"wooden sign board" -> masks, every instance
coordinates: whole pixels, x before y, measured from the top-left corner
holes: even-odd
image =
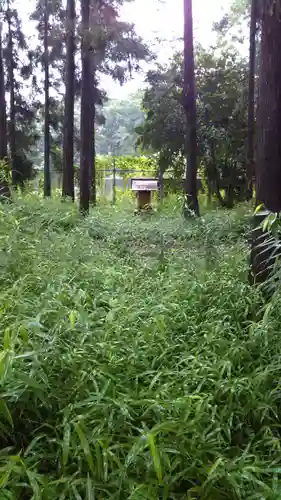
[[[158,183],[157,179],[156,179],[136,178],[131,180],[131,187],[133,191],[138,191],[136,192],[143,191],[157,191],[158,189]]]

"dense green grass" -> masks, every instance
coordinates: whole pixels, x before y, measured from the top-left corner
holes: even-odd
[[[200,498],[210,500],[233,499],[281,499],[281,452],[280,448],[281,400],[280,382],[281,366],[281,323],[280,300],[276,296],[270,305],[264,306],[258,292],[247,285],[247,236],[249,213],[245,207],[229,213],[221,211],[208,214],[200,221],[183,221],[180,214],[164,212],[150,217],[133,217],[131,208],[95,210],[88,219],[82,220],[72,205],[28,199],[0,209],[1,322],[2,348],[0,355],[1,398],[0,405],[0,434],[1,438],[0,467],[0,498],[18,500],[37,499],[68,500],[117,499],[143,500]]]

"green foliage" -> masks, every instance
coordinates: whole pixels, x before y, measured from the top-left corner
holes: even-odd
[[[114,167],[113,165],[115,160],[116,175],[125,178],[141,176],[148,177],[153,176],[157,174],[158,162],[157,155],[152,155],[151,157],[143,156],[118,156],[114,157],[107,155],[97,155],[95,160],[96,174],[96,182],[97,186],[101,186],[106,176],[112,176]],[[51,152],[52,156],[52,160],[54,168],[58,173],[62,172],[63,165],[62,158],[62,151],[58,146],[54,145]],[[75,178],[77,183],[79,183],[79,165],[74,165],[75,173]]]
[[[11,183],[11,170],[10,168],[8,158],[6,161],[0,160],[0,183],[4,182],[10,185]]]
[[[260,273],[263,268],[266,272],[266,277],[262,283],[262,287],[263,291],[267,296],[271,296],[275,293],[279,293],[280,289],[281,265],[280,267],[281,247],[280,241],[281,233],[281,223],[280,214],[271,212],[265,209],[264,204],[259,204],[255,210],[255,216],[260,223],[257,225],[257,229],[253,230],[252,239],[252,250],[253,254],[252,259],[252,268],[255,272],[255,266],[257,261],[260,262]],[[259,275],[257,275],[257,279],[259,279]]]
[[[137,34],[132,24],[120,20],[120,9],[125,0],[117,0],[108,3],[104,1],[96,4],[91,13],[91,28],[90,32],[91,44],[95,52],[95,71],[110,76],[122,84],[131,77],[132,72],[139,69],[139,61],[148,59],[152,56],[147,46]],[[55,105],[51,110],[53,122],[61,122],[60,110],[61,112],[61,84],[65,77],[65,18],[66,14],[63,2],[59,0],[55,2],[48,2],[49,15],[50,21],[49,26],[50,66],[50,85],[53,90],[54,97],[52,99]],[[35,9],[31,16],[36,23],[38,38],[38,45],[35,50],[31,52],[33,68],[41,66],[44,60],[43,55],[43,34],[44,4],[43,0],[37,0]],[[79,47],[81,33],[81,14],[77,6],[76,13],[76,43]],[[75,96],[79,97],[81,86],[81,78],[80,63],[75,73]],[[105,93],[99,87],[97,78],[95,77],[96,90],[95,95],[96,105],[100,104]],[[40,84],[35,77],[36,85]]]
[[[169,499],[198,498],[211,500],[230,499],[280,499],[280,391],[278,385],[280,374],[280,299],[264,310],[258,293],[245,282],[245,233],[248,229],[249,211],[243,207],[228,214],[223,211],[207,213],[203,219],[186,224],[179,213],[163,212],[148,219],[132,217],[132,209],[94,210],[86,220],[80,217],[75,205],[30,197],[0,209],[1,267],[1,322],[2,340],[0,362],[1,399],[0,404],[1,466],[1,498],[106,499]]]
[[[96,148],[97,154],[104,155],[111,153],[117,155],[134,155],[136,152],[136,145],[137,135],[135,128],[143,122],[144,118],[144,114],[141,108],[141,94],[130,95],[126,100],[121,100],[113,99],[106,102],[102,108],[101,111],[104,121],[101,125],[97,127],[96,134]]]
[[[119,156],[115,157],[107,156],[96,156],[96,169],[97,183],[99,183],[104,177],[113,175],[113,164],[115,160],[116,175],[124,178],[133,177],[144,176],[148,177],[156,175],[158,165],[157,156],[153,154],[151,157],[143,156]]]
[[[245,183],[246,164],[245,159],[246,123],[247,62],[242,58],[238,49],[234,45],[226,44],[215,49],[211,48],[206,50],[197,45],[196,51],[197,115],[199,156],[198,160],[200,164],[199,169],[208,181],[209,190],[216,191],[221,202],[225,203],[219,194],[221,188],[236,189],[235,194],[238,198]],[[138,142],[140,147],[149,148],[159,153],[159,161],[163,169],[171,168],[174,172],[174,176],[183,176],[185,167],[186,147],[185,135],[186,131],[186,118],[182,100],[182,90],[183,86],[182,75],[183,58],[181,54],[175,54],[172,60],[164,67],[159,66],[157,70],[149,72],[147,78],[148,86],[143,99],[143,106],[146,114],[144,124],[137,129],[139,136]]]
[[[215,22],[213,26],[214,30],[218,35],[221,43],[225,40],[225,36],[230,36],[231,41],[243,43],[244,39],[245,33],[243,33],[243,27],[245,30],[245,24],[250,18],[250,12],[251,0],[233,0],[228,11],[223,16],[219,22]]]
[[[61,173],[63,172],[63,152],[61,148],[60,148],[55,144],[54,144],[51,150],[51,154],[52,162],[53,167],[56,172]]]
[[[32,178],[34,173],[31,158],[33,149],[39,138],[38,133],[38,120],[37,113],[41,106],[39,101],[34,94],[34,90],[32,74],[32,67],[28,45],[25,35],[22,29],[22,23],[17,9],[15,4],[12,0],[9,2],[4,1],[1,6],[2,20],[4,23],[3,50],[3,63],[5,74],[5,89],[7,93],[11,92],[14,96],[15,130],[15,145],[16,157],[14,165],[16,174],[15,178],[16,184],[21,185],[28,179]],[[7,127],[8,133],[11,134],[10,110],[8,106]],[[12,64],[13,70],[13,82],[11,82],[11,76],[9,70]],[[11,40],[9,40],[9,31],[11,35]]]

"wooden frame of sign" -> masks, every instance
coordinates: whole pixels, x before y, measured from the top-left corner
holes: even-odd
[[[137,211],[152,209],[151,205],[152,193],[153,191],[157,191],[159,187],[158,184],[158,180],[154,178],[132,178],[131,181],[131,189],[136,192],[137,198]]]

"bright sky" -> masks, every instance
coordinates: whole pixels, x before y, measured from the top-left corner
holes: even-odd
[[[183,36],[183,0],[135,0],[131,3],[125,4],[122,9],[122,19],[135,23],[136,31],[144,40],[149,42],[152,49],[157,52],[159,59],[164,62],[171,56],[176,40]],[[212,32],[212,24],[221,18],[223,10],[227,10],[232,0],[193,0],[194,34],[195,40],[205,45],[210,45],[215,41]],[[106,86],[107,90],[111,97],[125,97],[128,93],[136,90],[141,84],[143,80],[143,75],[138,75],[132,81],[121,87],[117,84],[112,83],[109,78],[104,78],[102,83]],[[166,43],[160,44],[157,40],[158,36],[161,39],[166,39]]]
[[[158,55],[160,61],[165,62],[172,54],[177,40],[183,36],[183,0],[135,0],[127,3],[123,6],[121,15],[123,20],[134,23],[137,32],[150,46]],[[212,26],[213,22],[220,19],[223,11],[228,9],[232,0],[193,0],[194,34],[195,40],[205,45],[210,45],[214,40],[212,32]],[[111,77],[103,77],[101,82],[110,97],[123,98],[131,92],[135,91],[142,85],[144,77],[144,70],[143,74],[139,74],[131,81],[126,84],[121,88],[119,84],[112,82]],[[34,0],[16,0],[15,2],[24,20],[24,25],[29,24],[28,18],[34,4]],[[157,40],[166,40],[161,43]]]
[[[157,33],[160,37],[166,36],[170,39],[174,36],[178,37],[182,35],[183,27],[183,0],[135,0],[134,2],[125,4],[122,9],[122,17],[127,20],[135,23],[137,32],[145,39],[150,39]],[[193,9],[195,37],[203,43],[208,43],[209,41],[212,24],[215,20],[219,19],[224,8],[227,9],[231,2],[230,0],[193,0]]]

